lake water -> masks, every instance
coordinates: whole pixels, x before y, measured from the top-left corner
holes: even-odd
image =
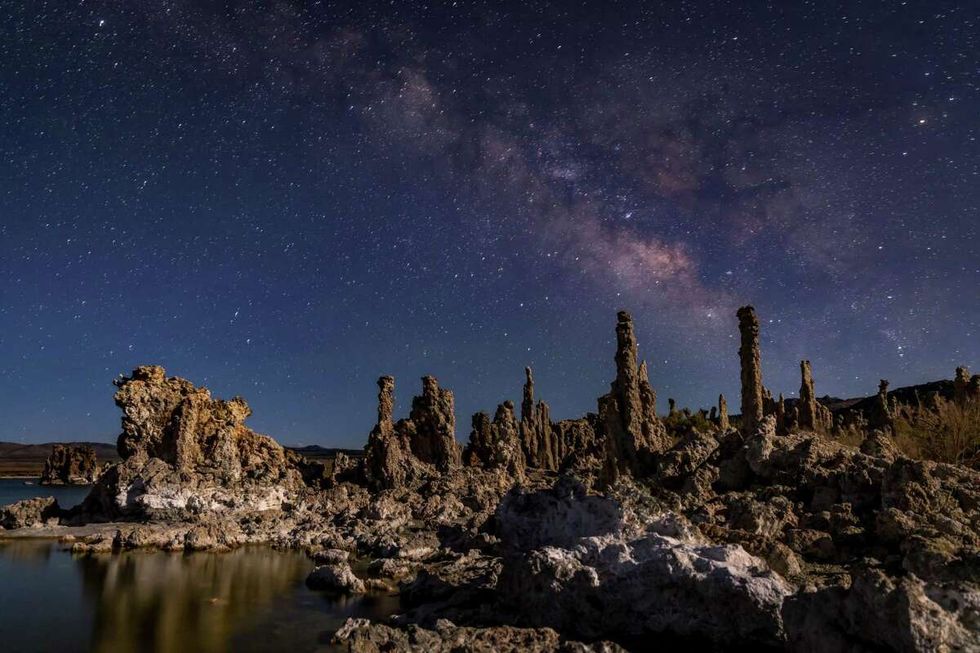
[[[18,479],[0,478],[0,506],[26,499],[42,496],[54,496],[58,501],[61,508],[69,508],[81,502],[88,494],[90,486],[39,486],[36,480],[29,481],[30,485],[25,484],[25,479]]]
[[[75,557],[60,544],[49,540],[0,541],[0,649],[3,653],[92,651],[102,653],[132,652],[187,653],[286,651],[290,653],[338,650],[328,644],[333,633],[349,616],[382,619],[398,611],[397,596],[336,597],[306,589],[304,581],[313,565],[305,554],[262,547],[248,547],[225,553],[171,553],[140,551]],[[6,480],[0,482],[0,504],[33,496],[46,496],[67,490],[82,490],[74,495],[65,493],[65,507],[83,498],[88,488],[15,487]]]

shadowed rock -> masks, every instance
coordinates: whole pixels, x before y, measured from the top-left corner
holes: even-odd
[[[558,451],[559,445],[554,434],[550,418],[550,407],[543,401],[534,402],[534,384],[531,367],[525,367],[526,378],[523,390],[520,427],[522,445],[527,461],[527,466],[549,470],[557,470],[561,459],[562,454]]]
[[[617,370],[616,380],[611,384],[610,393],[598,399],[599,419],[605,434],[605,459],[603,475],[606,482],[612,482],[622,474],[638,475],[650,455],[665,451],[670,447],[670,440],[662,423],[655,413],[655,395],[647,377],[647,367],[637,363],[637,345],[631,316],[626,311],[619,311],[617,318],[617,348],[615,359]]]
[[[92,484],[98,475],[96,454],[94,449],[90,446],[79,446],[55,444],[51,454],[45,462],[40,481],[41,485],[85,485]]]
[[[720,393],[718,403],[718,421],[719,429],[723,431],[728,430],[730,426],[728,414],[727,402],[723,394]]]
[[[737,311],[741,340],[739,354],[741,366],[741,431],[745,436],[754,433],[763,416],[763,391],[759,337],[759,322],[753,306],[744,306]]]
[[[525,469],[525,456],[522,450],[518,427],[514,413],[514,404],[509,400],[498,406],[493,422],[484,411],[475,414],[472,419],[472,428],[469,443],[463,455],[464,463],[470,466],[478,466],[487,469],[503,469],[517,480],[523,480]]]

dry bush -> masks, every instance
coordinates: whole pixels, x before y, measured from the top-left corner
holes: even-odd
[[[899,406],[894,422],[894,440],[899,449],[910,457],[964,465],[980,469],[980,401],[973,400],[960,403],[937,398],[933,407]]]

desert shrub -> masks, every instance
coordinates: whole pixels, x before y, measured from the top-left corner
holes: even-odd
[[[894,440],[899,449],[907,456],[980,468],[980,401],[972,400],[959,403],[938,398],[931,407],[900,406],[896,412],[894,423]]]

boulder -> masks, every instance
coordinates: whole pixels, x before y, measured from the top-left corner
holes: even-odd
[[[53,497],[39,497],[24,500],[0,507],[0,527],[8,529],[28,528],[42,526],[50,520],[58,518],[61,512],[57,500]]]

